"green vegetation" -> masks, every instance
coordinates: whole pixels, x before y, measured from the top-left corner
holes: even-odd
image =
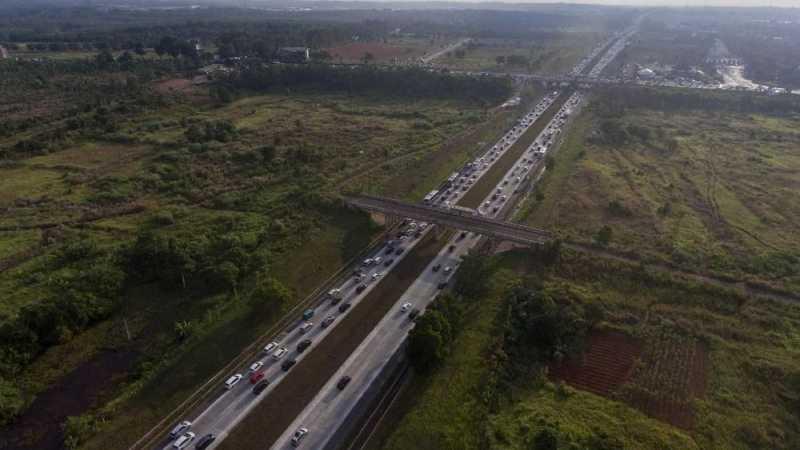
[[[514,39],[481,38],[474,40],[462,48],[446,54],[435,62],[456,70],[515,72],[524,72],[545,75],[558,75],[566,72],[591,50],[592,46],[603,38],[597,33],[546,33],[532,38]]]
[[[523,214],[531,225],[556,231],[568,239],[580,242],[593,241],[623,252],[635,251],[643,258],[702,272],[706,271],[796,292],[800,284],[800,231],[797,227],[800,206],[795,195],[800,164],[794,149],[798,142],[796,113],[798,106],[794,99],[696,93],[696,99],[684,93],[644,91],[639,95],[621,95],[617,92],[599,97],[581,117],[556,157],[557,164],[538,188],[539,199],[532,199]]]
[[[555,264],[543,265],[540,253],[514,252],[501,256],[489,284],[490,292],[465,317],[448,355],[434,371],[421,375],[400,403],[406,405],[402,418],[381,448],[460,448],[513,449],[546,448],[556,442],[558,448],[731,448],[795,448],[799,442],[797,409],[800,387],[796,382],[800,373],[795,335],[800,331],[800,307],[745,298],[726,290],[687,282],[629,264],[564,251]],[[676,428],[648,416],[629,405],[624,389],[605,398],[569,387],[547,376],[548,364],[580,354],[582,333],[565,333],[567,323],[597,331],[617,332],[648,343],[660,335],[683,341],[691,338],[703,343],[709,356],[705,396],[692,401],[696,424],[690,429]],[[659,389],[649,394],[654,402],[669,394],[669,379],[681,373],[676,360],[659,363],[644,355],[646,367],[660,373]],[[535,340],[520,339],[519,331],[532,330]],[[528,314],[512,313],[525,304]],[[561,335],[558,341],[538,338]],[[517,346],[523,352],[502,350]],[[566,335],[574,343],[564,347]],[[557,315],[541,314],[551,308]],[[531,314],[531,306],[541,311]]]

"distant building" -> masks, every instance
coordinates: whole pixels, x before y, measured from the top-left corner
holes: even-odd
[[[649,68],[645,68],[638,71],[637,74],[640,78],[645,79],[651,79],[655,77],[655,72]]]
[[[310,61],[310,49],[306,47],[283,47],[278,49],[275,55],[276,60],[283,63],[306,63]]]
[[[0,59],[7,59],[9,58],[9,54],[6,48],[5,47],[0,45]]]

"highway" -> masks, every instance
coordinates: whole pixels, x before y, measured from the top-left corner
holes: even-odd
[[[338,286],[342,300],[337,306],[333,304],[328,296],[321,296],[316,302],[308,330],[303,334],[299,327],[304,322],[300,319],[274,339],[277,348],[285,347],[288,353],[279,359],[273,353],[263,353],[236,371],[242,379],[229,389],[219,388],[219,394],[209,405],[189,417],[194,440],[185,447],[193,447],[201,437],[212,434],[217,438],[208,448],[215,448],[254,407],[269,396],[291,372],[291,367],[280,367],[288,360],[300,361],[313,352],[315,348],[340,322],[340,318],[366,297],[388,271],[395,267],[434,226],[421,223],[405,223],[402,236],[369,254],[368,259],[384,258],[376,264],[365,263],[361,268],[363,281],[355,282],[351,277]],[[424,309],[434,297],[441,282],[450,278],[456,270],[460,258],[478,243],[480,234],[471,234],[463,238],[459,232],[441,251],[397,301],[391,313],[384,317],[314,398],[275,444],[275,449],[287,445],[288,439],[301,424],[316,431],[308,433],[302,446],[306,448],[323,448],[328,438],[341,424],[346,412],[353,407],[389,358],[402,344],[412,324],[398,310],[403,303],[411,303],[415,308]],[[545,155],[570,112],[581,100],[581,94],[575,93],[564,103],[559,111],[498,183],[478,209],[485,218],[491,219],[504,212],[523,184],[543,163]],[[561,93],[557,91],[547,95],[491,148],[484,154],[455,173],[444,183],[442,189],[432,192],[428,198],[429,203],[445,210],[452,208],[519,139],[554,102]],[[270,384],[259,394],[254,394],[250,378],[250,364],[260,364],[258,370]],[[343,373],[352,373],[353,381],[339,394],[332,389]],[[156,448],[170,448],[176,443],[166,436]],[[311,340],[303,352],[298,351],[297,344],[306,339]],[[323,328],[320,324],[327,316],[334,316],[332,323]],[[339,308],[343,304],[351,304],[351,309],[342,312]],[[434,273],[433,266],[441,263],[441,268]],[[521,226],[506,224],[512,228]],[[543,242],[540,234],[537,242]]]
[[[351,355],[271,448],[276,450],[296,448],[291,443],[293,434],[302,427],[308,430],[299,447],[318,450],[335,448],[341,443],[334,440],[335,432],[340,429],[396,352],[400,351],[413,324],[401,307],[407,303],[422,311],[432,302],[440,291],[440,283],[449,281],[457,269],[462,256],[466,254],[480,242],[479,234],[457,232],[396,302],[391,310]],[[505,175],[485,199],[481,206],[488,218],[496,218],[505,211],[504,206],[518,192],[517,184],[512,181],[532,173],[543,164],[543,158],[529,159],[536,153],[544,156],[550,149],[553,132],[563,126],[567,117],[582,101],[581,93],[574,93],[565,103],[517,162]],[[336,385],[345,376],[351,377],[351,381],[341,390]]]
[[[353,307],[366,297],[386,273],[396,267],[400,260],[433,228],[418,223],[412,230],[407,225],[405,234],[394,243],[395,253],[387,255],[385,247],[378,248],[366,258],[382,257],[379,264],[362,266],[364,281],[356,284],[351,277],[338,287],[343,299],[338,305],[332,305],[328,296],[322,296],[316,303],[314,315],[310,320],[314,325],[303,335],[298,328],[303,322],[300,318],[288,329],[275,338],[277,348],[285,347],[289,352],[277,361],[274,357],[274,348],[270,354],[265,353],[253,359],[234,373],[242,374],[242,379],[227,391],[221,384],[218,395],[207,407],[186,419],[192,422],[190,430],[196,436],[187,448],[192,447],[196,441],[209,434],[216,435],[216,440],[207,448],[211,449],[218,445],[257,404],[269,396],[270,392],[278,388],[281,382],[292,370],[284,371],[280,365],[291,358],[298,362],[313,351],[316,345],[336,327],[341,316],[347,312],[339,312],[339,305],[349,302]],[[526,116],[525,120],[517,125],[483,156],[468,166],[470,186],[474,185],[519,138],[532,124],[555,100],[559,94],[555,92],[545,96]],[[256,396],[249,378],[251,374],[249,366],[256,362],[264,365],[258,369],[271,384]],[[470,190],[466,187],[447,196],[452,203],[456,202]],[[166,436],[155,448],[171,449],[175,441]],[[296,350],[298,342],[310,338],[311,344],[301,353]],[[337,318],[326,328],[320,327],[320,322],[331,314]],[[403,248],[402,254],[396,254],[398,248]],[[393,260],[391,264],[385,265],[389,259]],[[356,291],[361,283],[363,288]],[[446,195],[441,193],[440,198]]]

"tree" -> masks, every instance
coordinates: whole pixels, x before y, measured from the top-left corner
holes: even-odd
[[[231,289],[234,295],[238,295],[237,291],[237,287],[240,274],[240,270],[237,265],[229,261],[224,261],[216,267],[214,271],[219,279],[227,288]]]
[[[144,46],[142,42],[137,42],[134,47],[134,51],[137,55],[142,56],[146,54],[146,51]]]
[[[549,428],[544,428],[537,433],[533,440],[532,450],[558,450],[558,437],[556,433]]]
[[[104,68],[110,67],[115,61],[113,55],[107,50],[103,50],[94,58],[99,67]]]
[[[435,310],[429,310],[419,317],[415,326],[409,334],[408,355],[413,367],[422,372],[429,371],[443,360],[447,353],[451,338],[451,332],[450,325],[442,314]]]
[[[610,243],[613,233],[613,231],[610,226],[604,225],[594,236],[594,241],[601,246],[606,247]]]
[[[486,295],[489,287],[489,280],[493,271],[493,266],[490,258],[486,258],[475,254],[469,254],[464,257],[457,273],[454,285],[454,292],[459,295],[475,299]]]
[[[284,305],[290,301],[292,296],[290,290],[277,279],[260,274],[255,288],[250,295],[250,303],[253,307],[269,313],[270,314],[280,311]]]

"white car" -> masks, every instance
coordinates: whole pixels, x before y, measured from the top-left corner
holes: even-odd
[[[174,439],[182,433],[187,430],[191,427],[192,423],[191,421],[184,420],[178,424],[170,431],[169,435],[170,439]]]
[[[263,350],[265,354],[267,354],[271,353],[274,349],[278,347],[278,343],[273,341],[265,346]]]
[[[297,447],[301,444],[300,443],[305,436],[308,432],[308,428],[300,427],[294,434],[291,440],[291,442],[292,446]]]
[[[446,274],[450,273],[452,271],[452,267],[448,266],[446,266],[443,271]]]
[[[307,332],[312,328],[313,328],[313,322],[308,321],[310,322],[306,322],[299,328],[299,332],[302,334],[304,334]]]
[[[278,360],[280,359],[287,354],[289,350],[285,347],[282,347],[277,350],[273,354],[272,356],[274,360]]]
[[[401,307],[401,311],[403,312],[406,312],[411,308],[412,304],[407,302],[408,303],[404,303]]]
[[[372,275],[372,279],[375,280],[379,279],[382,275],[382,272],[377,272]]]
[[[224,385],[226,390],[229,390],[241,380],[243,376],[242,375],[237,373],[225,381]]]
[[[173,448],[178,449],[182,449],[187,447],[195,438],[195,433],[191,432],[187,432],[178,438],[173,444]]]
[[[249,368],[250,373],[253,373],[257,371],[263,367],[264,363],[260,361],[256,361],[258,362],[253,363]]]

